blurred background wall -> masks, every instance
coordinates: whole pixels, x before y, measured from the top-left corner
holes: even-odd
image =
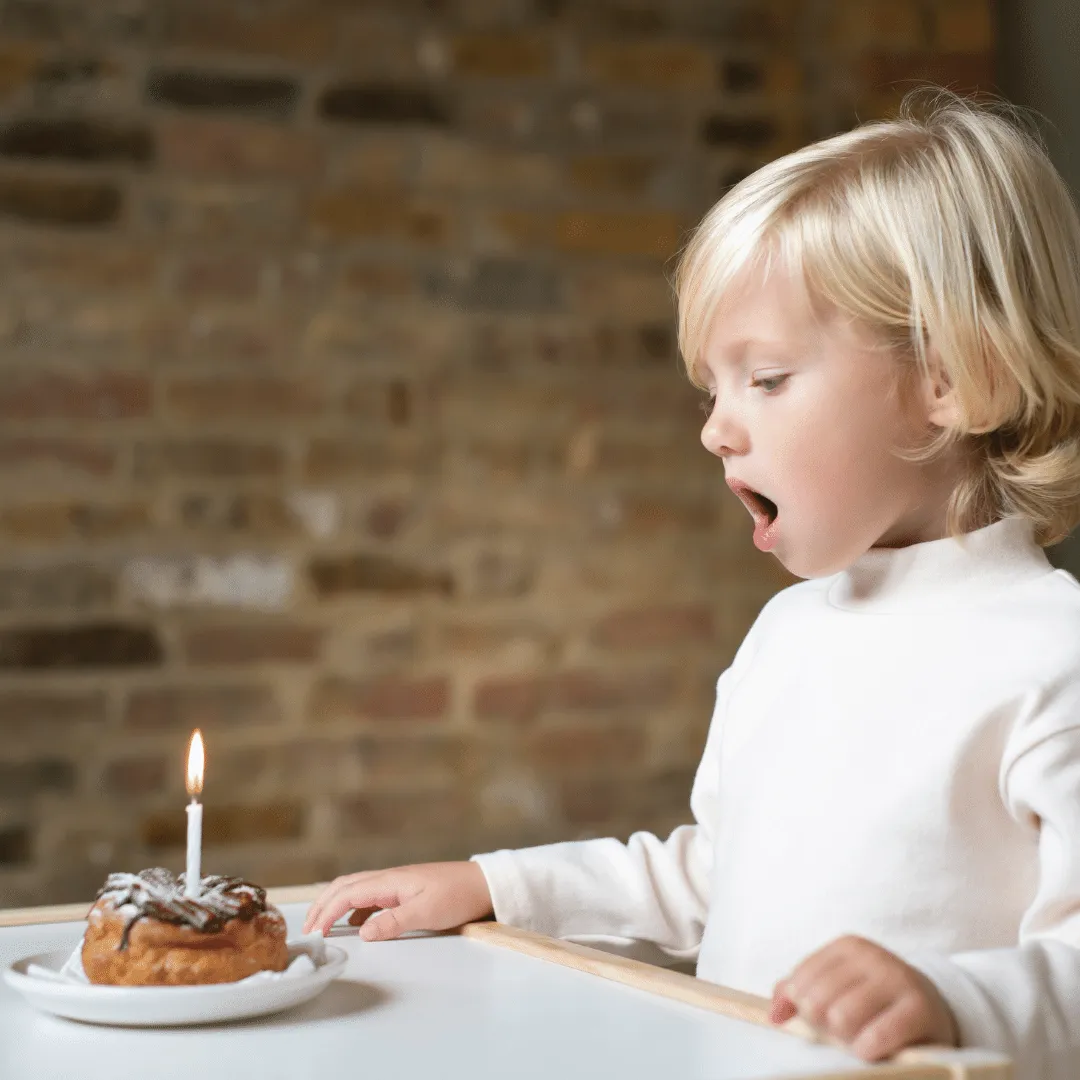
[[[201,727],[207,744],[205,871],[243,874],[268,885],[319,880],[348,870],[643,828],[664,832],[683,820],[718,676],[766,598],[793,579],[752,547],[747,513],[723,488],[723,468],[698,445],[699,403],[679,371],[668,273],[685,233],[731,182],[771,157],[889,110],[915,81],[993,89],[995,33],[988,0],[294,0],[218,3],[195,0],[0,0],[0,843],[0,906],[89,899],[108,870],[183,865],[183,765],[190,730]]]

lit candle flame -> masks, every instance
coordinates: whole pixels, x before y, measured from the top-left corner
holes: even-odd
[[[187,762],[186,791],[193,799],[201,793],[203,788],[205,757],[204,747],[200,729],[195,729],[190,740]]]

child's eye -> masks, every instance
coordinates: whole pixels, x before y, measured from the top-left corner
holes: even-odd
[[[755,387],[761,387],[766,393],[770,393],[777,389],[789,376],[785,374],[768,377],[753,380],[751,385]]]

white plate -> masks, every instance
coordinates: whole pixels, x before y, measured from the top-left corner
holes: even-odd
[[[325,956],[317,959],[314,972],[276,979],[253,978],[237,982],[195,986],[163,987],[129,987],[74,984],[26,973],[31,963],[58,973],[71,954],[71,947],[26,957],[14,962],[4,973],[5,980],[32,1005],[53,1015],[100,1024],[143,1027],[215,1023],[270,1014],[315,998],[344,969],[347,958],[345,951],[326,945]],[[303,948],[290,944],[290,956]]]

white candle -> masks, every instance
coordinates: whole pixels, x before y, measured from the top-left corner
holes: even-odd
[[[193,898],[199,896],[201,877],[201,843],[202,821],[202,804],[193,798],[186,808],[187,816],[187,841],[185,897]]]
[[[185,883],[184,896],[191,898],[197,897],[201,890],[201,848],[203,808],[197,797],[202,792],[205,758],[203,743],[200,730],[195,728],[190,742],[187,761],[186,788],[191,800],[186,809],[188,815]]]

